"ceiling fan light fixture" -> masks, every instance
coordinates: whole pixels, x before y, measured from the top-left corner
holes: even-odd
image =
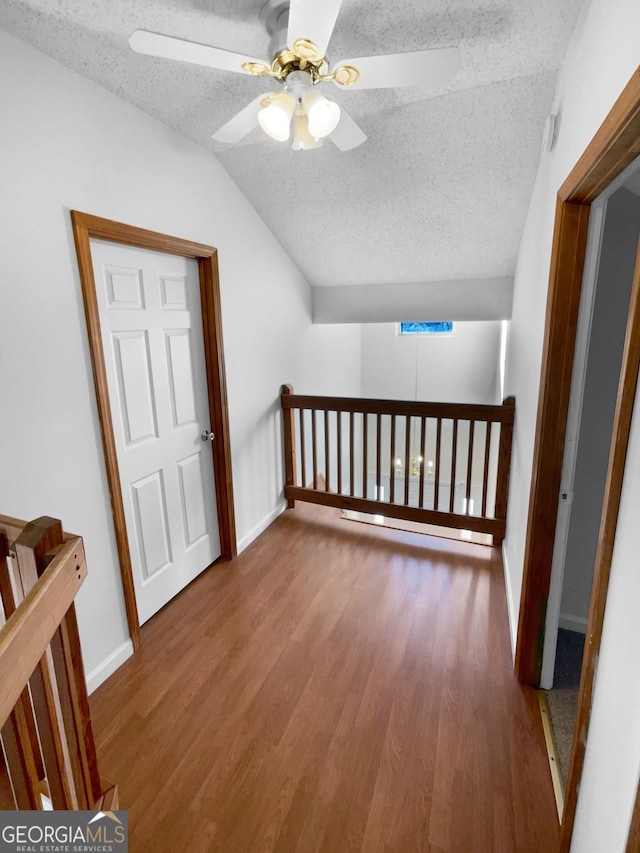
[[[303,113],[296,112],[293,121],[293,139],[292,150],[308,150],[321,146],[320,141],[311,134],[309,129],[307,116]]]
[[[295,103],[292,97],[285,91],[266,98],[268,102],[258,111],[258,122],[267,135],[277,141],[285,141],[289,139],[291,121],[295,108]]]
[[[340,108],[338,104],[329,100],[317,90],[311,90],[305,94],[303,102],[305,111],[308,118],[308,125],[311,136],[317,138],[323,138],[329,135],[337,126],[340,119]]]

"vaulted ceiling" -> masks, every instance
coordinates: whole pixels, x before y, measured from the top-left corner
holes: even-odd
[[[331,60],[449,46],[460,49],[461,69],[451,82],[437,87],[425,79],[405,89],[340,90],[331,83],[329,96],[346,109],[367,135],[366,143],[344,153],[327,140],[315,151],[292,151],[288,144],[272,142],[258,128],[242,141],[231,146],[212,141],[211,134],[260,93],[275,87],[262,79],[134,53],[127,40],[136,28],[160,32],[267,59],[269,38],[259,19],[264,0],[1,0],[0,26],[214,152],[326,305],[332,303],[331,294],[368,293],[424,293],[422,316],[408,319],[440,319],[448,298],[464,307],[446,312],[452,319],[509,315],[511,280],[539,157],[545,120],[551,109],[557,75],[583,0],[344,0],[327,52]]]

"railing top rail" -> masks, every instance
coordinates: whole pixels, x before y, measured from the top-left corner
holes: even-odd
[[[472,420],[506,423],[512,423],[514,418],[515,401],[513,397],[506,398],[502,405],[468,404],[408,401],[305,395],[298,395],[285,392],[281,395],[282,409],[293,409],[291,408],[394,415],[403,415],[451,419]]]

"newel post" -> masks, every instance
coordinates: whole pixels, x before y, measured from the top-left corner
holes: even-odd
[[[507,417],[501,422],[498,462],[495,509],[495,517],[506,522],[508,490],[509,484],[511,451],[515,410],[515,396],[509,396],[503,400],[503,409]],[[494,544],[499,546],[505,536],[494,536]]]
[[[288,497],[288,487],[296,485],[297,462],[296,457],[295,414],[295,409],[287,404],[290,402],[288,398],[293,395],[293,387],[289,384],[284,384],[281,388],[281,402],[283,417],[284,454],[285,468],[285,488],[284,493],[287,500],[288,508],[295,508],[295,502],[292,498]]]

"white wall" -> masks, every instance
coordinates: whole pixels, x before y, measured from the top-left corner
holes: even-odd
[[[90,574],[78,598],[78,615],[86,667],[94,687],[130,652],[69,210],[74,209],[215,246],[219,252],[237,530],[240,546],[246,545],[281,509],[283,480],[278,396],[281,383],[290,382],[302,393],[359,394],[360,340],[358,327],[311,326],[311,296],[306,281],[212,154],[0,30],[0,110],[1,116],[0,193],[0,512],[28,519],[45,514],[61,518],[67,530],[83,535]]]
[[[517,404],[505,556],[512,635],[514,640],[520,599],[527,515],[530,488],[545,311],[556,195],[559,187],[573,167],[637,67],[640,57],[640,5],[634,0],[587,0],[560,75],[554,107],[560,114],[559,138],[555,151],[541,160],[518,258],[507,364],[506,392],[516,395]],[[626,537],[632,535],[632,520],[640,511],[640,494],[637,474],[632,487],[627,476],[613,570],[615,594],[610,594],[594,696],[594,724],[588,738],[585,770],[580,788],[573,853],[623,852],[640,761],[640,721],[638,717],[640,620],[636,619],[637,589],[629,593],[637,579],[637,561]],[[635,448],[640,440],[640,425],[636,417],[633,438]],[[628,525],[622,547],[623,524]]]
[[[362,326],[362,396],[392,399],[493,404],[499,403],[499,362],[501,323],[497,321],[482,322],[455,322],[453,336],[397,336],[395,323],[367,324]]]
[[[318,286],[312,287],[313,318],[315,323],[343,323],[347,322],[382,323],[405,321],[409,317],[418,317],[424,321],[438,321],[444,318],[466,321],[507,319],[511,314],[513,277],[499,277],[490,279],[480,279],[410,282],[402,284],[375,284]]]

